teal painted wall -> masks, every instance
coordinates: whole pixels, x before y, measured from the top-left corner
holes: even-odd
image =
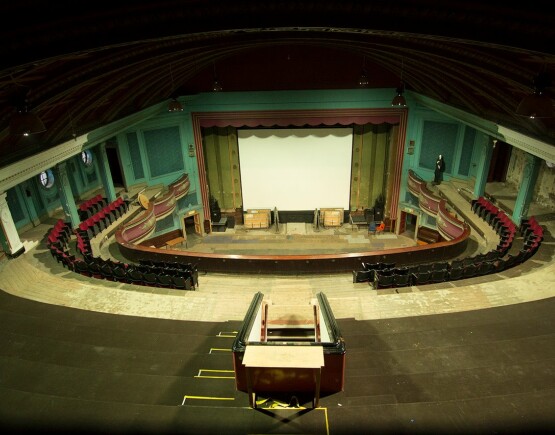
[[[116,123],[90,133],[91,138],[99,137],[108,130],[116,130],[118,152],[121,159],[124,179],[127,187],[141,182],[150,185],[166,185],[174,181],[185,172],[189,174],[191,189],[189,195],[180,201],[179,209],[197,208],[201,201],[196,156],[189,156],[189,144],[195,144],[191,118],[192,112],[294,110],[347,108],[390,108],[391,99],[395,93],[395,89],[354,89],[349,90],[253,92],[212,92],[179,98],[184,107],[184,112],[168,113],[164,103],[133,116],[133,126],[127,126]],[[401,202],[406,195],[406,176],[410,167],[426,180],[433,180],[433,172],[426,162],[431,159],[435,160],[437,150],[449,147],[450,160],[444,179],[454,176],[463,178],[475,176],[473,171],[480,156],[475,145],[482,133],[476,133],[473,140],[465,125],[417,104],[410,97],[410,92],[407,96],[408,107],[408,120],[401,186]],[[31,222],[27,205],[34,201],[37,215],[41,216],[60,206],[55,189],[48,193],[33,179],[11,189],[10,196],[14,197],[24,216],[15,224],[18,228]],[[70,159],[71,183],[74,195],[78,196],[99,186],[99,172],[95,162],[94,174],[82,168],[79,162],[80,156]],[[23,194],[27,183],[31,183],[39,196],[31,200]],[[439,126],[444,126],[449,134],[433,134]],[[176,218],[174,228],[181,225]]]
[[[16,186],[8,190],[7,195],[7,200],[17,229],[38,223],[50,215],[61,206],[57,188],[56,185],[48,189],[42,186],[37,175]],[[90,166],[85,166],[81,159],[80,154],[67,159],[67,168],[68,178],[75,201],[79,200],[82,195],[87,195],[87,192],[97,189],[100,185],[100,180],[97,163],[93,156],[93,164]]]

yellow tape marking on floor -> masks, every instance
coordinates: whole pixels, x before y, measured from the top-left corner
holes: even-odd
[[[227,348],[211,348],[209,353],[211,354],[213,351],[216,352],[231,352],[231,349]]]
[[[235,398],[223,397],[203,396],[199,396],[185,395],[183,400],[182,405],[184,405],[186,400],[188,399],[201,400],[227,400],[225,401],[235,400]]]
[[[235,379],[235,376],[217,376],[213,375],[211,376],[203,375],[204,372],[209,373],[234,373],[234,370],[228,370],[206,369],[200,369],[198,373],[195,377],[196,378],[202,378],[223,379]]]
[[[330,434],[329,427],[329,423],[327,409],[326,407],[320,408],[322,407],[316,408],[318,410],[323,410],[325,415],[325,421],[326,431],[326,435],[328,435]]]

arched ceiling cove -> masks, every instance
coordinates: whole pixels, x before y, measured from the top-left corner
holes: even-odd
[[[66,1],[21,0],[16,2],[3,2],[0,13],[6,23],[0,28],[0,136],[1,167],[175,96],[210,92],[215,70],[226,91],[240,91],[303,89],[356,89],[363,62],[368,73],[370,88],[396,88],[402,76],[406,89],[550,143],[555,143],[555,119],[525,119],[514,114],[519,101],[532,90],[534,76],[544,72],[554,77],[555,28],[548,2],[525,2],[511,7],[504,2],[457,1],[443,2],[434,1],[274,0],[255,1],[239,0],[97,1],[84,4]],[[26,95],[28,108],[40,116],[47,128],[45,132],[28,137],[10,136],[8,125],[22,94]],[[550,83],[545,92],[553,99],[554,87]]]

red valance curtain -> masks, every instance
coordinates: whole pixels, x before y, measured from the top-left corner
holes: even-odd
[[[323,125],[330,126],[337,125],[346,126],[350,125],[381,124],[385,123],[392,124],[397,124],[401,121],[398,113],[387,113],[383,110],[376,109],[358,110],[354,111],[346,110],[306,111],[281,111],[259,112],[257,111],[232,113],[219,112],[213,114],[203,113],[199,120],[200,127],[226,127],[230,126],[238,128],[243,127],[284,127],[293,126],[297,127],[306,126],[316,126]]]

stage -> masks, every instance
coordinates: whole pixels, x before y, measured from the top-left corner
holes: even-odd
[[[392,233],[368,234],[367,229],[346,224],[337,228],[315,229],[312,224],[304,223],[286,223],[281,225],[278,232],[273,224],[269,229],[246,229],[241,225],[237,225],[233,228],[227,228],[225,232],[214,232],[203,237],[193,234],[187,235],[187,243],[171,249],[191,252],[230,255],[310,255],[350,253],[412,247],[417,245],[411,234],[397,235]]]

